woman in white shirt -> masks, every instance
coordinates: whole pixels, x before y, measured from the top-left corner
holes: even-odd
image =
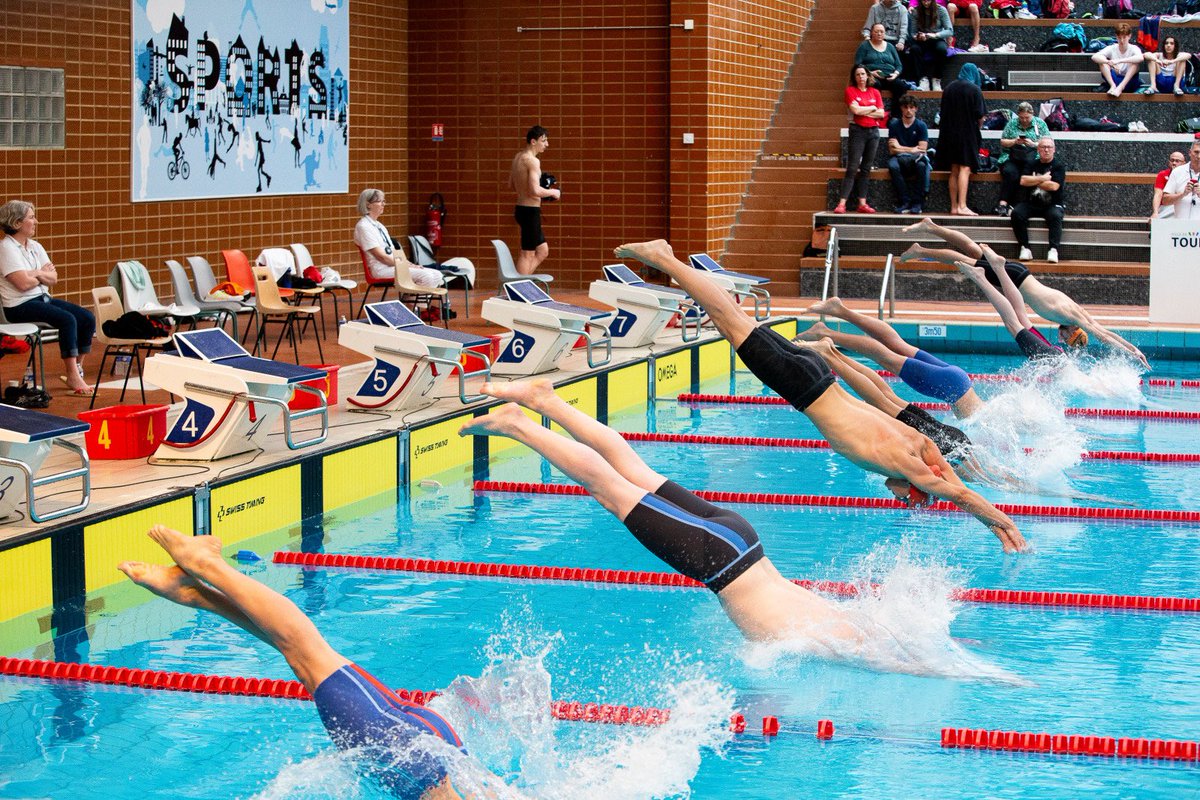
[[[38,227],[33,205],[16,199],[0,206],[0,226],[7,235],[0,243],[0,298],[8,321],[14,323],[37,322],[46,323],[57,329],[60,352],[66,371],[63,379],[73,394],[84,396],[91,395],[95,389],[86,383],[82,375],[82,356],[90,351],[95,328],[95,320],[91,312],[75,304],[51,297],[48,289],[57,283],[58,275],[44,248],[32,238]]]
[[[1172,93],[1176,95],[1183,95],[1182,81],[1186,71],[1186,62],[1191,58],[1191,54],[1180,51],[1176,36],[1166,36],[1161,43],[1161,53],[1147,52],[1144,57],[1150,65],[1151,79],[1144,93],[1153,94],[1157,92]]]
[[[365,255],[365,265],[369,279],[377,280],[393,278],[397,264],[407,265],[415,285],[426,287],[438,287],[443,285],[443,274],[438,270],[417,266],[408,261],[401,249],[393,247],[393,241],[387,229],[378,219],[387,206],[383,190],[369,188],[362,191],[357,202],[358,211],[363,215],[356,225],[353,240]]]

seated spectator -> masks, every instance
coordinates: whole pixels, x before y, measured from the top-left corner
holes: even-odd
[[[856,210],[861,213],[875,213],[875,209],[868,204],[866,198],[870,172],[874,163],[879,141],[879,129],[886,114],[879,90],[869,86],[867,68],[857,63],[852,70],[844,96],[851,119],[849,126],[848,156],[838,203],[833,212],[839,214],[847,212],[847,201],[853,193],[857,199]]]
[[[362,216],[356,225],[354,233],[354,242],[365,254],[366,279],[380,280],[393,278],[398,264],[407,264],[414,285],[433,288],[443,285],[443,275],[439,270],[418,266],[408,261],[402,250],[396,246],[388,230],[378,219],[386,208],[385,195],[380,189],[369,188],[361,192],[356,206]]]
[[[926,124],[916,117],[917,103],[915,98],[906,94],[898,102],[901,117],[891,119],[888,126],[888,167],[897,197],[897,212],[904,214],[921,214],[929,188],[931,165],[927,154],[928,146],[928,130]]]
[[[1022,102],[1017,105],[1016,115],[1009,120],[1002,132],[1000,140],[1002,151],[996,162],[1000,169],[1001,183],[999,203],[993,213],[1007,218],[1011,212],[1011,204],[1014,200],[1023,170],[1027,163],[1036,160],[1038,156],[1036,144],[1041,138],[1051,136],[1046,123],[1035,115],[1032,103]]]
[[[1156,219],[1171,218],[1174,213],[1174,205],[1163,205],[1162,198],[1166,185],[1173,170],[1187,160],[1183,153],[1177,151],[1170,154],[1167,168],[1159,172],[1156,178],[1152,204],[1152,212],[1149,219],[1151,223]]]
[[[1182,82],[1186,72],[1186,62],[1191,59],[1191,54],[1180,51],[1178,41],[1175,36],[1165,36],[1161,42],[1161,53],[1149,52],[1144,54],[1145,61],[1149,63],[1151,77],[1147,86],[1143,91],[1149,95],[1157,92],[1172,93],[1183,96]]]
[[[988,47],[980,43],[980,12],[983,5],[983,0],[955,0],[946,4],[952,28],[957,24],[957,19],[960,12],[964,12],[968,17],[972,32],[972,40],[970,45],[964,49],[974,53],[987,51]]]
[[[1020,246],[1019,262],[1032,259],[1028,229],[1030,218],[1037,215],[1046,219],[1049,230],[1049,247],[1047,259],[1051,264],[1059,261],[1058,250],[1061,243],[1065,210],[1063,197],[1066,173],[1065,165],[1055,158],[1055,141],[1047,136],[1040,139],[1037,144],[1038,158],[1025,166],[1020,179],[1020,186],[1025,195],[1012,211],[1011,220],[1012,228]]]
[[[1173,217],[1177,219],[1200,219],[1200,140],[1195,140],[1189,149],[1190,160],[1174,168],[1169,177],[1161,198],[1161,203],[1173,205]]]
[[[870,38],[859,46],[854,56],[855,64],[866,67],[870,85],[880,91],[889,91],[893,102],[907,92],[909,86],[901,77],[903,67],[898,50],[885,39],[885,31],[883,23],[875,23],[870,29]]]
[[[918,0],[919,4],[909,16],[908,39],[909,76],[915,80],[919,80],[918,89],[922,91],[941,91],[942,87],[940,79],[947,59],[948,43],[953,36],[953,30],[947,10],[936,4],[934,0]]]
[[[862,30],[863,39],[870,39],[872,27],[877,24],[883,24],[885,31],[884,36],[885,40],[899,51],[904,50],[908,33],[908,10],[900,0],[877,0],[870,9]],[[861,63],[861,59],[856,59],[856,63]]]
[[[1139,47],[1130,43],[1131,29],[1130,24],[1122,22],[1116,28],[1117,43],[1109,46],[1092,55],[1093,62],[1099,65],[1099,69],[1102,76],[1101,91],[1107,87],[1107,93],[1116,99],[1125,91],[1136,91],[1141,87],[1141,81],[1138,75],[1139,65],[1144,61],[1144,55]]]

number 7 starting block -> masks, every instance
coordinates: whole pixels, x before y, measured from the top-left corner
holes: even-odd
[[[602,266],[604,280],[592,281],[588,297],[618,309],[609,326],[614,348],[632,348],[648,346],[662,333],[683,305],[689,313],[682,316],[681,334],[683,342],[699,339],[701,314],[698,307],[685,291],[675,288],[648,284],[624,264]]]
[[[393,411],[411,409],[415,403],[429,396],[443,377],[448,380],[451,373],[457,373],[459,397],[464,405],[482,399],[481,395],[467,396],[465,386],[466,378],[481,376],[486,380],[490,375],[490,362],[485,352],[467,351],[466,357],[478,359],[483,365],[482,369],[466,372],[460,361],[466,348],[485,348],[491,344],[489,338],[426,325],[399,300],[365,305],[365,321],[351,321],[339,327],[339,345],[373,358],[375,362],[363,383],[346,401],[350,409]]]
[[[726,270],[710,256],[704,253],[689,255],[689,262],[694,268],[704,272],[718,284],[731,293],[739,302],[746,297],[753,299],[754,309],[754,318],[758,321],[763,321],[771,317],[770,293],[762,287],[771,282],[767,278]],[[765,305],[765,310],[760,306]]]
[[[291,450],[324,442],[328,431],[328,410],[324,392],[301,383],[325,378],[324,371],[251,356],[221,328],[174,333],[175,353],[156,354],[146,361],[146,380],[184,399],[185,407],[154,454],[160,460],[212,461],[261,448],[276,419],[282,416],[286,444]],[[291,426],[298,420],[319,414],[322,423],[318,435],[302,441],[294,440]],[[317,407],[292,412],[286,405],[293,391],[304,391],[318,396]]]
[[[533,375],[555,369],[564,353],[581,337],[586,344],[587,363],[590,368],[606,365],[611,359],[612,337],[605,322],[613,312],[555,302],[530,279],[503,284],[504,296],[488,298],[483,304],[482,313],[485,319],[510,329],[512,333],[492,367],[492,373],[499,375]],[[606,354],[603,360],[593,359],[594,348],[600,344],[604,345]],[[592,328],[600,330],[599,338],[592,338]]]
[[[81,445],[60,439],[68,435],[88,431],[87,423],[8,405],[0,404],[0,519],[10,517],[22,501],[27,502],[29,518],[38,524],[85,510],[90,500],[90,467],[86,451]],[[50,512],[38,511],[34,490],[38,487],[74,479],[82,478],[81,500],[76,504]],[[34,477],[55,445],[79,456],[79,467],[39,477]]]

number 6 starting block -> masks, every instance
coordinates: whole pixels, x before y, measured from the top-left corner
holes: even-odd
[[[615,264],[602,267],[605,280],[592,281],[588,297],[617,309],[616,317],[608,324],[615,348],[632,348],[648,346],[662,333],[683,305],[695,313],[682,315],[681,338],[686,342],[699,339],[701,315],[698,308],[685,291],[675,288],[647,284],[625,264]]]
[[[465,385],[466,378],[481,376],[486,380],[490,375],[490,362],[485,352],[467,351],[466,357],[478,359],[484,366],[480,370],[466,372],[460,362],[466,348],[490,346],[489,338],[426,325],[399,300],[365,305],[365,321],[352,321],[340,326],[339,345],[373,358],[375,362],[363,383],[346,401],[350,409],[393,411],[409,409],[430,394],[443,377],[448,380],[451,373],[457,373],[459,397],[464,405],[482,399],[481,395],[467,396]]]
[[[324,442],[328,431],[328,410],[324,392],[301,383],[325,378],[324,371],[251,356],[221,328],[174,333],[175,353],[156,354],[146,361],[146,380],[184,399],[186,405],[154,455],[160,460],[212,461],[261,448],[276,419],[282,416],[287,447],[295,449]],[[292,438],[292,424],[301,419],[318,414],[322,420],[318,435],[300,442]],[[286,404],[293,391],[303,391],[317,395],[319,403],[315,408],[293,411]]]
[[[86,450],[76,443],[63,440],[59,437],[88,431],[88,423],[7,405],[0,404],[0,519],[10,517],[21,502],[27,501],[29,519],[38,523],[52,520],[87,509],[90,499],[90,467]],[[79,503],[50,512],[38,511],[34,489],[48,484],[75,479],[82,478],[82,494]],[[54,445],[78,455],[79,467],[39,477],[34,477]]]
[[[611,360],[612,338],[605,321],[613,312],[555,302],[530,279],[503,284],[505,296],[488,298],[483,304],[482,313],[485,319],[510,329],[512,333],[492,367],[492,373],[499,375],[533,375],[555,369],[564,353],[581,337],[585,342],[588,367],[604,366]],[[593,359],[594,348],[600,344],[604,344],[606,355],[602,361]],[[593,339],[592,328],[601,331],[599,338]]]

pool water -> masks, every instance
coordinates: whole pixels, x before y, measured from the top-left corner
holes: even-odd
[[[881,672],[813,657],[792,646],[747,646],[708,592],[258,565],[244,569],[286,594],[313,618],[332,645],[394,687],[448,690],[434,704],[454,722],[476,761],[504,779],[490,787],[502,797],[936,797],[1193,796],[1200,787],[1200,766],[1163,762],[943,750],[937,745],[941,726],[1186,739],[1200,739],[1200,617],[1189,615],[952,604],[944,596],[955,586],[1195,596],[1200,557],[1194,525],[1017,518],[1032,552],[1004,556],[994,536],[964,514],[737,505],[760,532],[767,554],[785,576],[884,582],[883,594],[856,601],[865,613],[885,622],[943,678]],[[0,678],[0,797],[384,797],[382,789],[333,750],[310,704]],[[1200,409],[1200,390],[1138,388],[1135,372],[1101,363],[1050,383],[979,384],[997,409],[1023,412],[1017,425],[998,417],[966,424],[975,439],[996,445],[995,460],[1036,480],[1044,496],[983,487],[988,499],[1054,505],[1136,504],[1156,508],[1200,509],[1197,466],[1078,460],[1079,449],[1199,452],[1192,423],[1062,417],[1063,405]],[[442,487],[420,488],[397,507],[327,518],[323,533],[326,552],[649,570],[665,569],[590,498],[473,493],[467,481],[445,479]],[[222,620],[153,600],[97,619],[85,634],[58,642],[60,653],[98,664],[277,678],[292,677],[281,657]],[[647,443],[634,446],[652,467],[694,489],[884,496],[882,482],[827,451]],[[615,415],[616,429],[815,438],[808,420],[785,407],[686,405],[662,398],[652,410]],[[656,729],[548,721],[543,711],[550,698],[672,707],[672,723]],[[526,451],[491,465],[491,478],[564,482],[563,476]],[[954,357],[971,372],[1013,370],[1017,362],[997,357]],[[705,391],[763,393],[751,376],[740,374]],[[1170,364],[1154,377],[1196,377],[1200,364]],[[732,736],[723,724],[735,708],[748,719],[747,734]],[[782,735],[766,739],[755,731],[767,714],[780,718]],[[831,742],[814,739],[816,719],[833,719],[838,731]],[[465,786],[478,779],[469,767],[458,766]]]

